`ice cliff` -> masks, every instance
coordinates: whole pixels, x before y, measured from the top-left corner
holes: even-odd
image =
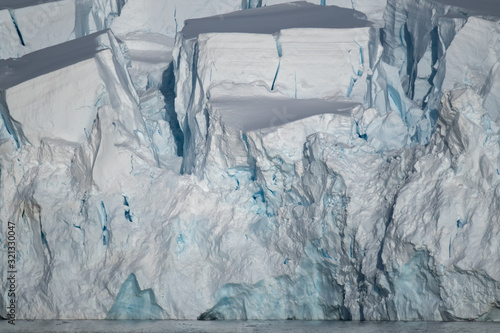
[[[364,1],[190,1],[45,1],[5,1],[0,7],[0,210],[0,256],[7,262],[7,221],[16,223],[18,286],[16,298],[19,319],[317,319],[354,320],[500,320],[500,83],[499,10],[491,1],[412,0]],[[0,316],[6,317],[7,281],[1,280]],[[50,14],[38,23],[37,35],[27,31],[45,7]],[[0,277],[7,274],[6,265],[1,264]]]

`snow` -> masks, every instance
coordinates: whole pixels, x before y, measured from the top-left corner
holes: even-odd
[[[1,81],[2,101],[2,117],[7,121],[9,133],[13,136],[18,143],[29,142],[36,145],[43,136],[55,136],[69,141],[82,142],[86,140],[85,129],[90,129],[96,112],[90,106],[95,104],[103,85],[93,58],[96,52],[96,44],[95,36],[91,36],[80,43],[74,43],[58,47],[54,50],[46,49],[26,56],[22,58],[1,61],[2,75]],[[32,93],[35,88],[38,93]],[[68,109],[74,111],[68,114]],[[62,76],[68,81],[61,80]],[[80,93],[87,90],[87,94]],[[85,76],[85,80],[79,79]]]
[[[16,223],[18,287],[16,299],[19,319],[249,319],[362,320],[499,320],[500,242],[500,164],[498,8],[493,1],[468,2],[443,0],[401,1],[257,1],[69,1],[52,2],[3,2],[0,14],[0,108],[0,257],[7,257],[7,220]],[[60,8],[31,36],[26,29],[43,8]],[[0,315],[5,318],[10,300],[4,291],[0,297]],[[6,275],[6,267],[0,264],[0,275]]]
[[[266,154],[272,154],[283,155],[279,158],[286,163],[294,164],[299,161],[302,155],[302,148],[308,136],[319,131],[329,132],[334,131],[338,132],[338,137],[343,134],[348,136],[352,129],[351,120],[354,111],[362,108],[358,103],[340,101],[330,101],[315,99],[293,99],[274,93],[270,93],[262,87],[241,86],[219,87],[211,91],[211,97],[205,109],[208,126],[206,139],[199,138],[195,143],[198,149],[206,145],[206,149],[196,151],[194,156],[189,156],[192,150],[186,149],[185,160],[192,158],[195,162],[193,166],[198,174],[204,176],[211,182],[217,182],[220,178],[221,170],[234,169],[243,169],[250,170],[256,167],[251,161],[258,159],[252,150],[253,144],[257,145],[257,150],[265,149]],[[259,147],[265,144],[265,148]]]
[[[95,37],[100,34],[86,37],[88,38],[83,38],[78,41],[73,41],[36,52],[31,53],[19,59],[11,59],[1,61],[2,66],[1,89],[7,89],[16,86],[23,82],[58,70],[71,65],[91,58],[95,55],[98,44]]]
[[[367,77],[372,74],[370,64],[374,62],[373,57],[368,50],[371,43],[375,43],[374,30],[367,28],[357,28],[325,29],[292,29],[282,30],[277,38],[281,53],[279,64],[272,89],[294,98],[341,98],[362,103],[365,102],[366,93],[369,88]],[[305,58],[312,62],[306,69],[303,65]]]
[[[11,40],[8,44],[8,46],[2,55],[2,59],[18,57],[40,49],[67,41],[74,38],[75,18],[75,2],[71,1],[36,1],[29,0],[25,1],[9,1],[3,2],[0,8],[4,14],[0,18],[3,25],[8,24],[13,25],[17,36],[17,41]],[[13,31],[11,27],[8,31]]]
[[[172,52],[175,40],[162,34],[136,32],[128,35],[121,39],[127,47],[131,65],[129,68],[129,72],[137,90],[144,91],[148,88],[153,87],[160,87],[162,80],[162,74],[168,67],[172,60]]]
[[[75,2],[71,1],[59,1],[55,2],[48,2],[16,9],[11,12],[18,27],[24,43],[28,50],[28,52],[41,49],[49,46],[58,44],[72,39],[73,31],[75,24]]]

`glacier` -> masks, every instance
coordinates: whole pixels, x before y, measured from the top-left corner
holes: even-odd
[[[493,1],[410,0],[364,1],[207,0],[185,1],[106,0],[6,1],[0,7],[0,256],[7,260],[7,222],[16,224],[17,319],[227,319],[500,321],[500,128],[499,9]],[[6,319],[9,302],[7,279],[1,279],[0,316]],[[0,276],[7,276],[7,265],[1,264]]]

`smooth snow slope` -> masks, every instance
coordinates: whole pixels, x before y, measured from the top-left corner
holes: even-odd
[[[271,7],[275,0],[261,1],[266,6],[228,15],[254,21],[258,28],[275,27],[276,17],[299,25],[299,8],[304,9],[304,19],[312,24],[306,12],[344,13],[362,26],[347,28],[288,28],[271,33],[207,32],[188,39],[179,32],[172,58],[172,37],[184,26],[180,19],[219,14],[259,5],[248,1],[98,1],[78,2],[74,43],[51,47],[36,54],[2,62],[0,144],[0,258],[8,258],[7,220],[16,223],[17,319],[305,319],[360,320],[500,320],[500,128],[498,124],[498,18],[475,14],[472,2],[461,8],[433,0],[387,0],[383,30],[363,24],[355,10],[299,3]],[[3,10],[0,35],[0,48],[19,38],[9,11]],[[373,11],[382,1],[333,1],[379,18]],[[3,278],[0,289],[0,316],[7,317],[7,279]],[[79,36],[108,26],[112,29],[86,38]],[[276,12],[275,8],[290,8],[291,20]],[[6,277],[7,267],[0,264],[0,276]],[[124,44],[114,38],[114,32],[123,37]],[[189,21],[203,28],[203,20]],[[220,24],[209,17],[210,27]],[[51,23],[70,26],[69,21]]]

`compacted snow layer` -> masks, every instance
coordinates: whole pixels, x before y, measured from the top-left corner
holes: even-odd
[[[99,18],[96,30],[111,26],[123,39],[118,41],[111,30],[81,38],[0,63],[0,134],[0,254],[7,261],[7,220],[16,224],[17,319],[332,319],[357,320],[500,320],[500,156],[498,116],[498,20],[481,7],[490,1],[451,5],[446,1],[388,1],[384,16],[385,26],[381,33],[354,10],[299,3],[270,7],[278,1],[169,1],[97,1],[77,3],[81,11]],[[0,9],[0,53],[20,36],[8,10]],[[335,4],[363,11],[377,22],[379,1],[327,1],[323,4]],[[7,317],[7,279],[1,279],[0,316]],[[187,22],[186,31],[181,32],[183,18],[222,14],[242,8],[243,12]],[[342,19],[325,28],[320,10]],[[247,23],[244,30],[236,30],[233,16]],[[275,26],[278,20],[301,28]],[[229,31],[214,30],[222,26],[227,17]],[[0,275],[6,277],[7,265],[0,265]],[[172,57],[172,38],[177,31],[177,40]],[[288,7],[293,19],[283,19]],[[307,25],[300,24],[300,9]],[[196,26],[192,36],[183,34]]]

